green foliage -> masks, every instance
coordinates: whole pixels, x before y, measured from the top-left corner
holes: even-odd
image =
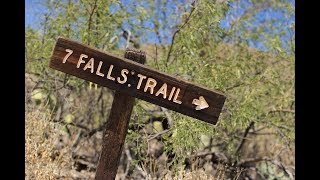
[[[148,32],[153,32],[160,43],[156,45],[157,51],[157,58],[154,52],[147,52],[147,65],[164,72],[209,88],[224,92],[227,99],[217,125],[211,125],[172,111],[168,111],[174,122],[171,130],[162,136],[165,152],[175,154],[175,158],[171,163],[182,163],[184,159],[199,150],[203,145],[201,137],[211,137],[213,142],[224,144],[220,149],[231,157],[236,156],[235,151],[241,141],[240,137],[252,121],[258,127],[274,128],[278,132],[277,136],[285,143],[294,144],[294,106],[295,102],[294,95],[294,65],[295,61],[294,42],[294,22],[289,21],[294,15],[294,7],[290,2],[274,1],[253,1],[248,5],[246,13],[237,16],[230,22],[231,28],[222,28],[220,23],[229,15],[232,8],[239,6],[238,1],[216,1],[202,0],[195,4],[174,2],[177,6],[177,13],[165,11],[168,5],[166,1],[143,1],[131,4],[124,4],[120,1],[85,0],[77,1],[46,1],[45,5],[48,10],[44,17],[41,31],[30,27],[26,28],[26,72],[38,75],[40,80],[44,80],[43,88],[50,99],[54,99],[54,107],[61,106],[66,101],[58,96],[58,89],[62,86],[71,88],[72,94],[64,97],[66,99],[87,96],[92,98],[91,102],[101,109],[91,109],[93,104],[88,104],[91,108],[85,109],[76,102],[66,115],[67,124],[74,121],[79,117],[91,119],[95,122],[94,128],[101,126],[105,121],[108,113],[101,113],[111,102],[112,98],[109,91],[101,88],[102,99],[109,103],[103,104],[99,98],[99,91],[93,94],[87,90],[88,82],[48,68],[49,60],[57,37],[64,36],[90,45],[117,55],[122,56],[124,44],[119,34],[123,29],[124,23],[138,37],[141,43],[147,43]],[[137,99],[132,115],[127,136],[126,143],[136,144],[132,149],[139,160],[147,159],[146,154],[148,147],[143,131],[135,131],[131,129],[144,129],[154,114],[144,108],[152,105]],[[282,23],[273,18],[266,20],[263,24],[255,22],[255,18],[266,9],[270,11],[284,11],[287,18]],[[261,43],[264,47],[263,51],[250,47],[248,41]],[[168,44],[164,42],[169,31],[175,38],[170,40]],[[159,124],[151,132],[155,134],[163,129]],[[275,28],[277,23],[284,27],[280,32]],[[141,44],[142,49],[154,44]],[[283,38],[288,36],[290,40],[284,42]],[[146,27],[147,22],[154,25]]]

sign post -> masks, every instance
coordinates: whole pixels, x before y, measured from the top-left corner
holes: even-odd
[[[216,124],[227,96],[222,93],[198,86],[194,84],[158,71],[144,65],[145,57],[144,53],[130,50],[126,51],[125,58],[119,57],[113,55],[74,41],[66,38],[59,38],[54,49],[49,66],[52,68],[115,90],[115,94],[107,126],[103,138],[103,146],[96,174],[96,179],[114,179],[121,154],[122,147],[124,142],[131,113],[135,97],[146,101],[175,111],[212,124]]]
[[[96,172],[96,180],[112,180],[116,177],[119,162],[121,155],[122,150],[127,132],[128,126],[134,103],[135,98],[125,93],[120,92],[116,91],[114,95],[113,103],[103,136],[103,142],[102,149],[99,160]],[[125,58],[132,60],[139,63],[144,64],[146,59],[145,53],[132,50],[126,48]]]

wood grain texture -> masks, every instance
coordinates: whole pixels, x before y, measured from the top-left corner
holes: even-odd
[[[99,161],[97,167],[95,179],[98,180],[114,180],[116,176],[119,162],[120,160],[123,147],[132,111],[134,104],[135,98],[125,93],[120,92],[116,91],[114,95],[113,103],[104,133],[103,138],[102,150],[100,154]],[[126,49],[125,57],[133,61],[143,64],[145,63],[146,57],[144,52],[139,51],[131,49]]]
[[[74,41],[66,38],[59,38],[54,49],[52,57],[49,66],[54,69],[58,70],[112,89],[146,101],[175,111],[212,124],[216,124],[227,96],[222,93],[205,88],[158,71],[144,65],[129,60],[125,58],[119,57],[113,55]],[[154,89],[155,92],[160,89],[164,82],[165,84],[166,82],[168,91],[167,96],[173,87],[180,88],[180,92],[177,98],[183,103],[179,104],[164,98],[161,96],[155,96],[155,93],[151,94],[150,89],[146,92],[143,91],[146,84],[146,80],[143,81],[140,89],[136,89],[140,78],[136,74],[141,74],[149,78],[155,79],[157,83]],[[111,73],[113,78],[122,77],[120,72],[124,69],[128,69],[130,73],[127,76],[127,80],[125,84],[121,84],[116,81],[113,81],[106,78],[110,65],[114,65]],[[83,70],[84,67],[90,58],[94,58],[95,61],[94,66],[96,72],[98,66],[98,62],[102,61],[103,65],[100,72],[104,74],[104,77],[98,76],[95,72],[91,73],[89,69]],[[192,104],[194,98],[198,100],[199,96],[203,96],[210,107],[200,110],[195,110],[196,105]],[[85,63],[81,64],[80,68],[76,67],[81,54],[86,54],[88,58],[84,59]],[[61,62],[67,54],[66,49],[70,49],[74,51],[67,60],[65,64]],[[134,75],[130,74],[134,71]]]
[[[119,92],[115,92],[115,94],[112,106],[109,117],[107,121],[106,128],[103,137],[102,151],[101,151],[99,160],[96,172],[95,180],[114,180],[117,173],[118,166],[126,136],[129,122],[135,98],[128,95],[124,93]]]

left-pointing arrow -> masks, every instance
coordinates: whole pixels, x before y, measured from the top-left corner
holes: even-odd
[[[208,103],[206,101],[203,96],[200,96],[199,99],[193,99],[193,100],[192,104],[197,105],[195,109],[198,110],[204,109],[209,107]]]

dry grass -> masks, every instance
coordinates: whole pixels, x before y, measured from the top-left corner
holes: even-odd
[[[242,156],[242,159],[246,159],[262,157],[272,157],[275,159],[281,159],[281,162],[288,166],[290,166],[294,167],[295,165],[295,147],[289,142],[281,142],[281,140],[277,135],[278,132],[273,128],[267,128],[259,132],[261,135],[253,135],[251,134],[247,136],[247,140],[244,145],[243,148],[241,156]],[[262,135],[265,134],[267,134],[267,135]]]
[[[26,145],[25,160],[26,170],[26,179],[94,179],[94,170],[97,163],[91,162],[92,169],[76,170],[75,165],[79,160],[72,158],[72,145],[79,129],[69,127],[72,132],[70,136],[63,146],[59,145],[59,140],[64,136],[62,130],[63,126],[61,123],[49,121],[50,112],[47,108],[39,106],[33,106],[30,104],[27,109],[26,114],[26,130]],[[243,148],[241,155],[242,159],[249,159],[261,157],[274,157],[277,161],[281,162],[289,168],[289,170],[294,169],[294,147],[287,149],[279,139],[271,135],[248,135],[247,140]],[[182,169],[177,172],[173,172],[166,167],[166,161],[163,162],[164,164],[155,161],[156,164],[151,167],[164,167],[163,171],[158,171],[160,179],[205,179],[222,180],[232,177],[232,179],[243,179],[238,176],[246,172],[239,172],[233,173],[230,177],[230,169],[223,166],[208,164],[208,163],[198,166],[196,162],[191,162],[197,166],[190,169]],[[93,138],[80,140],[77,150],[78,155],[83,155],[92,156],[100,151],[101,140],[96,133],[97,137],[93,136]],[[258,133],[277,133],[270,129],[266,129]],[[126,177],[132,179],[138,179],[135,174],[131,174]],[[145,179],[154,179],[154,171],[152,176],[147,174]],[[118,171],[118,175],[124,174]],[[147,163],[145,169],[149,168]]]
[[[26,175],[26,179],[80,179],[94,179],[94,173],[84,172],[77,172],[73,167],[74,160],[71,157],[68,146],[62,148],[58,150],[56,147],[57,146],[57,142],[60,138],[61,131],[60,130],[62,126],[60,124],[52,122],[48,119],[48,114],[42,109],[38,107],[35,111],[26,111],[26,137],[25,160],[26,170],[25,168]],[[213,179],[222,179],[224,178],[220,175],[225,173],[220,171],[219,176],[208,175],[204,169],[199,169],[188,171],[182,169],[177,173],[169,172],[162,178],[165,179]],[[154,179],[150,177],[145,177],[148,179]]]
[[[59,153],[61,154],[53,160],[55,154],[54,145],[55,140],[58,139],[58,133],[56,128],[57,124],[54,124],[48,121],[47,115],[39,110],[32,112],[26,112],[26,119],[25,140],[26,138],[25,151],[26,179],[56,179],[57,177],[61,177],[62,172],[63,174],[63,169],[70,167],[68,156],[63,156],[63,153]]]

